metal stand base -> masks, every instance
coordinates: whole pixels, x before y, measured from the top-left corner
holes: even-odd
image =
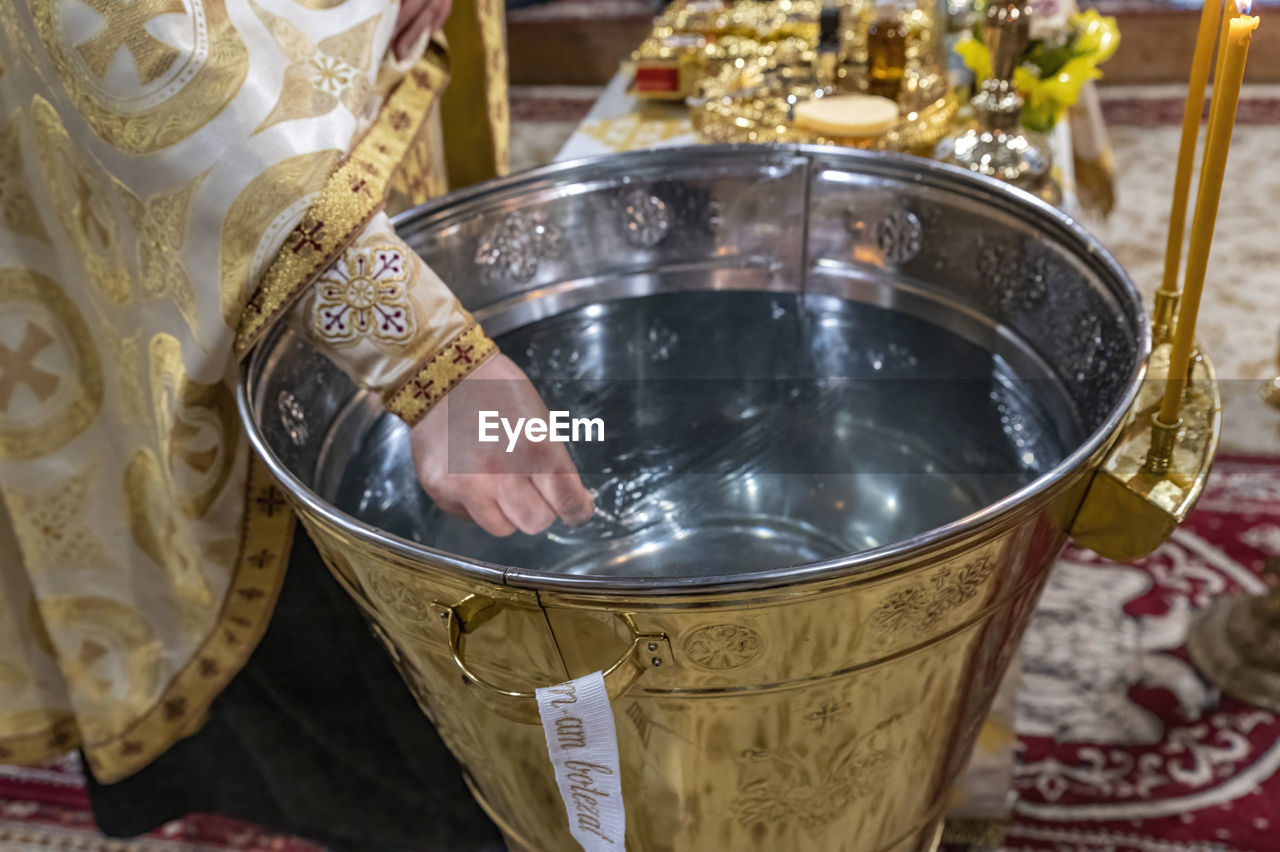
[[[1226,694],[1264,709],[1280,713],[1280,593],[1274,590],[1265,595],[1229,598],[1218,601],[1193,623],[1189,632],[1187,646],[1192,660],[1204,676]]]

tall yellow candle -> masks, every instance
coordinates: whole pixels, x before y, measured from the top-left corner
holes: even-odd
[[[1167,292],[1176,294],[1192,168],[1207,85],[1222,8],[1221,0],[1204,0],[1193,56],[1190,81],[1184,105],[1184,112],[1167,241],[1162,287]],[[1234,0],[1226,1],[1234,6]]]
[[[1230,21],[1221,76],[1215,80],[1212,111],[1207,135],[1202,177],[1197,198],[1188,255],[1186,277],[1170,359],[1169,375],[1159,415],[1160,422],[1171,425],[1177,421],[1195,330],[1228,154],[1249,46],[1260,19],[1242,14]]]
[[[1225,0],[1221,23],[1213,81],[1215,96],[1219,80],[1223,77],[1224,65],[1227,54],[1227,45],[1231,24],[1234,19],[1242,14],[1238,5],[1238,0]],[[1213,113],[1217,108],[1220,102],[1216,95],[1211,102],[1209,121],[1213,123]],[[1203,163],[1199,181],[1204,181]],[[1206,146],[1205,155],[1209,151]],[[1246,0],[1247,4],[1252,0]]]

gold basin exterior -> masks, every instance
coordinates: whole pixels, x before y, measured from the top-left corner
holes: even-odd
[[[950,785],[963,766],[1059,548],[1089,477],[1083,474],[1060,486],[1053,498],[981,537],[932,554],[851,576],[761,590],[664,597],[572,594],[464,580],[448,569],[406,561],[351,536],[301,506],[302,519],[332,569],[362,607],[444,740],[464,766],[475,793],[516,848],[546,852],[575,849],[539,725],[507,718],[486,690],[463,679],[450,648],[449,626],[440,606],[478,596],[492,601],[491,615],[468,636],[466,665],[487,683],[517,694],[609,667],[626,654],[634,629],[667,637],[670,650],[655,668],[642,645],[643,674],[613,703],[627,812],[627,848],[636,852],[667,850],[839,850],[881,852],[932,849]]]
[[[822,576],[781,587],[674,595],[588,594],[490,583],[397,554],[352,534],[300,501],[299,514],[329,566],[362,608],[447,745],[465,767],[471,788],[515,849],[543,852],[575,849],[533,704],[533,689],[613,667],[620,688],[611,687],[627,816],[626,848],[635,852],[814,849],[835,852],[904,852],[934,848],[951,784],[962,769],[1068,530],[1087,520],[1093,540],[1140,542],[1140,549],[1157,546],[1191,507],[1216,446],[1221,414],[1209,364],[1201,360],[1193,391],[1209,397],[1184,413],[1197,445],[1170,474],[1189,487],[1176,507],[1159,507],[1114,476],[1122,453],[1130,452],[1154,390],[1145,394],[1108,456],[965,539],[845,576]],[[1101,511],[1084,499],[1109,501]],[[462,647],[451,628],[469,636]]]

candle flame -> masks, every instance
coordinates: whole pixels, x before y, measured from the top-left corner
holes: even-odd
[[[1252,7],[1253,0],[1235,0],[1235,4],[1239,14],[1242,15],[1249,15]]]

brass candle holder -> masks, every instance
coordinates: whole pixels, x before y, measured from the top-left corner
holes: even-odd
[[[1169,290],[1162,287],[1155,292],[1152,316],[1152,327],[1153,347],[1172,341],[1180,295],[1177,290]]]
[[[1212,364],[1203,355],[1193,359],[1178,423],[1165,425],[1157,419],[1169,369],[1171,346],[1167,342],[1153,349],[1147,377],[1127,426],[1105,463],[1093,478],[1071,530],[1076,542],[1113,561],[1128,562],[1151,553],[1192,510],[1204,487],[1221,432],[1221,398]],[[1117,518],[1129,519],[1125,524],[1116,523]]]

